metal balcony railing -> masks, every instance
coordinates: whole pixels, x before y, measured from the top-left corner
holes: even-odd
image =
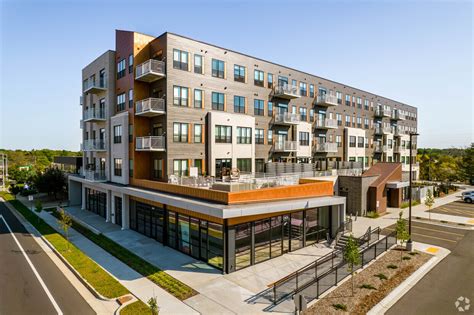
[[[287,113],[281,113],[279,114],[275,114],[275,121],[274,119],[275,124],[296,124],[300,122],[301,120],[301,115],[297,114]]]
[[[85,151],[105,151],[106,149],[106,143],[104,140],[100,139],[90,139],[88,140],[84,140],[84,142],[82,146],[82,150]]]
[[[315,127],[318,128],[323,129],[338,128],[337,121],[334,119],[329,119],[328,118],[321,120],[317,120],[315,123]]]
[[[84,111],[83,118],[84,122],[95,120],[104,120],[106,119],[105,114],[105,109],[97,109],[91,108]]]
[[[136,67],[136,72],[135,79],[146,82],[152,82],[160,79],[165,76],[165,62],[157,60],[151,59],[141,64]]]
[[[100,182],[107,181],[105,170],[86,170],[82,173],[84,173],[84,178],[87,180],[91,181]]]
[[[337,106],[338,104],[337,100],[337,96],[332,94],[321,94],[317,96],[316,103],[318,105],[324,105]]]
[[[163,136],[146,136],[142,137],[137,137],[136,140],[136,150],[139,151],[165,151],[165,137]]]
[[[297,141],[294,141],[284,140],[282,141],[276,141],[274,144],[274,151],[279,152],[287,152],[296,151],[298,147],[297,145]]]
[[[274,95],[275,97],[288,98],[286,99],[299,98],[300,96],[298,92],[299,92],[297,86],[290,85],[286,84],[281,85],[275,86],[274,91]]]
[[[375,111],[375,116],[378,117],[391,117],[392,114],[390,110],[388,109],[377,108]]]
[[[98,79],[96,79],[90,78],[84,81],[83,86],[83,92],[86,93],[98,93],[106,90],[107,88],[107,82],[106,77],[102,77]]]
[[[315,146],[315,150],[316,152],[329,153],[335,153],[338,151],[337,147],[337,143],[324,142],[322,143],[316,143]]]
[[[401,111],[395,110],[397,111],[393,111],[391,115],[391,119],[396,120],[406,120],[406,116],[403,114],[399,112]]]
[[[398,128],[394,128],[394,135],[397,136],[408,135],[407,131],[401,129],[397,127]]]
[[[135,115],[142,116],[148,116],[150,117],[165,114],[165,100],[162,98],[146,98],[148,99],[141,100],[137,102],[136,103],[136,108]]]

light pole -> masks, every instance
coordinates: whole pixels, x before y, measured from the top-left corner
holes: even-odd
[[[411,237],[412,233],[412,180],[412,152],[413,154],[412,138],[413,136],[417,136],[420,134],[416,133],[410,133],[409,136],[409,146],[410,150],[409,159],[409,193],[408,191],[409,199],[409,239],[407,242],[406,248],[410,253],[413,249],[413,245]]]

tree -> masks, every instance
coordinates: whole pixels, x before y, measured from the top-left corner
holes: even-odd
[[[407,227],[406,221],[403,217],[403,211],[400,211],[399,216],[399,218],[396,223],[396,237],[398,241],[400,241],[401,248],[400,249],[401,256],[401,260],[402,262],[403,249],[403,245],[410,239],[410,235],[408,230]]]
[[[159,309],[158,304],[157,306],[157,301],[156,297],[152,296],[148,301],[148,304],[151,310],[152,314],[153,315],[158,315]]]
[[[348,272],[349,270],[351,274],[352,294],[353,296],[354,294],[354,266],[359,264],[360,262],[360,256],[358,244],[351,234],[350,235],[347,242],[346,246],[344,250],[344,258],[348,265]]]
[[[429,220],[431,220],[431,207],[434,205],[435,201],[433,194],[431,190],[432,189],[428,189],[427,194],[425,198],[424,204],[428,207],[429,211]]]
[[[59,211],[59,218],[57,221],[61,228],[65,233],[67,241],[67,248],[69,251],[69,244],[68,231],[69,229],[72,225],[72,218],[67,214],[63,208],[60,208]]]
[[[43,207],[41,201],[37,200],[35,203],[35,212],[39,213],[38,214],[38,223],[40,222],[40,218],[39,215],[43,209]]]
[[[49,168],[42,174],[38,174],[35,178],[34,182],[35,186],[39,192],[47,193],[49,195],[53,195],[55,200],[57,199],[57,194],[65,191],[67,182],[63,171],[56,168]]]
[[[464,154],[459,162],[458,166],[459,170],[459,176],[462,180],[467,181],[472,185],[474,182],[474,143],[471,143],[471,146],[465,150]]]

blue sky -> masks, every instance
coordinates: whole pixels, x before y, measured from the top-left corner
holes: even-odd
[[[473,139],[473,33],[472,26],[473,10],[471,1],[186,1],[167,2],[159,1],[42,1],[0,0],[1,9],[0,148],[19,149],[45,148],[78,150],[80,142],[79,122],[80,118],[81,69],[107,49],[115,49],[114,29],[132,30],[153,35],[170,31],[292,67],[416,106],[419,110],[419,146],[444,148],[456,146],[467,146]]]

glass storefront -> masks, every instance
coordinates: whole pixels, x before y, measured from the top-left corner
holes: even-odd
[[[106,193],[101,192],[93,189],[87,188],[85,189],[86,195],[86,209],[105,218],[106,218]]]
[[[131,200],[130,215],[130,228],[151,238],[155,239],[160,242],[163,242],[164,226],[164,209],[162,208]]]
[[[114,199],[114,210],[115,224],[122,226],[122,198],[115,196]]]

